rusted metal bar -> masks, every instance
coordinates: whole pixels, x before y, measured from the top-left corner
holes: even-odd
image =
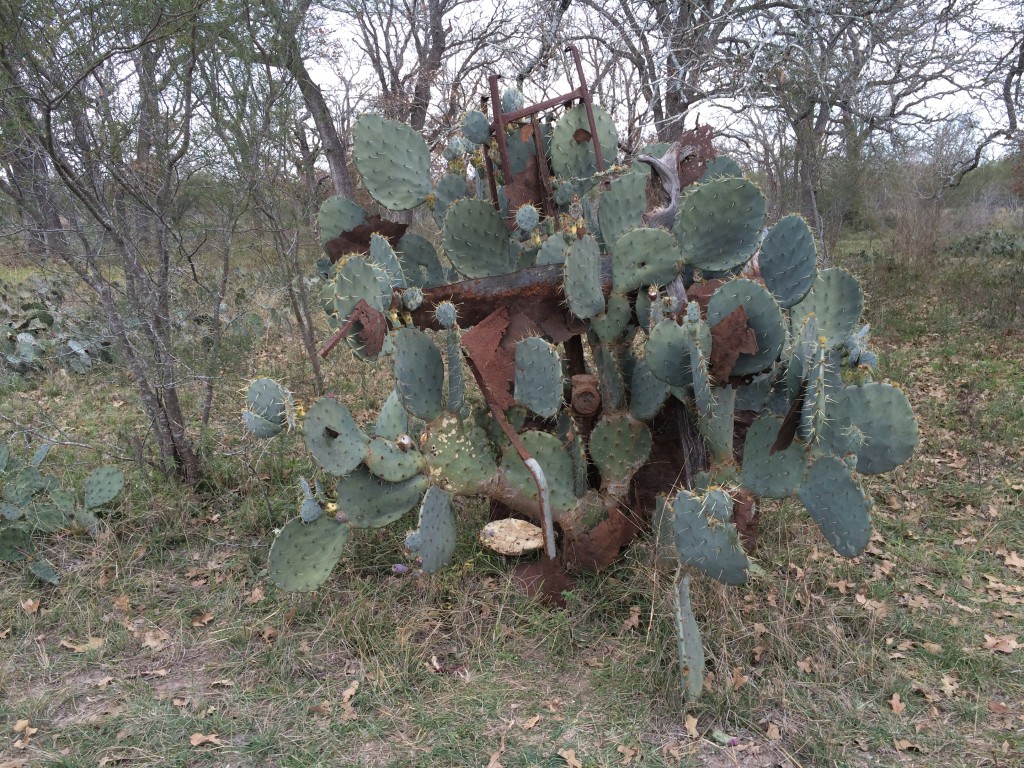
[[[508,152],[505,128],[507,121],[503,112],[501,97],[498,88],[499,75],[491,74],[488,78],[492,111],[494,118],[493,130],[498,145],[505,185],[510,183],[512,175]],[[495,196],[495,206],[498,206],[497,196]]]
[[[578,48],[574,45],[569,45],[566,49],[572,57],[576,68],[580,83],[577,90],[581,91],[581,100],[585,108],[590,128],[591,138],[595,152],[598,171],[603,173],[605,169],[602,152],[598,136],[595,119],[593,113],[591,94],[587,85]]]
[[[456,305],[460,325],[467,327],[474,325],[488,316],[499,306],[517,307],[525,304],[544,303],[564,306],[566,301],[562,288],[563,280],[563,266],[555,264],[528,268],[506,275],[481,278],[443,286],[423,289],[424,300],[420,306],[411,313],[414,324],[421,329],[440,329],[434,316],[434,308],[443,301],[450,301]],[[601,272],[602,289],[607,297],[611,290],[611,257],[603,257]]]

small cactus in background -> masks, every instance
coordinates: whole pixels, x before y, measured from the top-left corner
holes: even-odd
[[[32,537],[37,533],[45,534],[76,527],[94,534],[99,524],[95,511],[115,499],[124,488],[125,479],[120,469],[110,466],[100,467],[88,475],[84,483],[81,504],[73,491],[62,488],[55,478],[42,474],[39,469],[49,452],[49,445],[40,446],[27,465],[13,455],[8,444],[0,438],[0,561],[13,562],[27,560],[29,572],[42,581],[56,585],[60,580],[58,572],[49,562],[35,556]]]
[[[601,173],[583,108],[566,110],[543,143],[551,176],[544,218],[533,200],[509,209],[517,191],[499,187],[496,201],[473,197],[463,177],[448,172],[431,191],[426,146],[409,128],[371,115],[355,124],[353,156],[366,188],[385,209],[406,210],[427,202],[441,231],[442,255],[420,236],[406,233],[396,243],[374,234],[365,250],[337,255],[321,296],[332,326],[364,360],[390,359],[396,386],[372,425],[359,425],[342,402],[325,397],[312,406],[300,424],[309,453],[334,480],[337,515],[323,514],[325,499],[304,489],[300,512],[278,535],[271,550],[271,576],[284,589],[313,590],[325,581],[347,542],[349,528],[389,526],[419,506],[419,523],[405,545],[427,573],[450,563],[456,547],[451,495],[479,495],[542,526],[548,550],[566,570],[601,568],[611,562],[657,509],[678,561],[726,584],[744,584],[754,568],[744,547],[755,539],[758,499],[797,496],[836,552],[855,557],[869,542],[871,501],[857,475],[889,471],[911,457],[918,440],[917,424],[906,396],[892,385],[872,382],[861,289],[854,276],[840,269],[818,270],[814,239],[802,218],[788,215],[765,231],[767,203],[758,187],[729,159],[698,155],[697,182],[683,188],[664,163],[644,154],[652,169],[614,167],[617,136],[608,113],[594,108],[604,166],[614,170]],[[247,391],[246,426],[258,437],[272,437],[287,426],[291,395],[278,383],[260,378]],[[703,660],[685,578],[678,583],[676,618],[688,697],[699,693]],[[332,197],[320,212],[321,237],[328,252],[369,220],[353,202]],[[493,154],[492,128],[483,113],[469,111],[445,155],[450,161],[476,143]],[[506,185],[536,148],[512,130]],[[647,201],[660,182],[674,196],[669,205],[650,213]],[[756,279],[735,276],[756,255],[761,271]],[[480,386],[482,397],[466,396],[467,368]],[[658,157],[677,158],[678,147],[660,146]],[[505,112],[522,98],[506,91]],[[487,306],[487,290],[502,298]],[[857,368],[856,383],[842,371]],[[738,417],[750,428],[736,432]]]

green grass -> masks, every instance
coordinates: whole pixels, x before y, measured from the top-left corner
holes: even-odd
[[[239,389],[257,372],[299,383],[303,370],[296,344],[269,334],[225,353],[212,423],[202,437],[209,476],[200,490],[187,491],[131,459],[145,434],[127,379],[114,367],[84,375],[8,379],[0,390],[0,411],[21,425],[95,448],[55,447],[44,467],[76,488],[92,467],[113,459],[125,468],[130,483],[95,537],[73,532],[38,539],[38,550],[63,573],[58,588],[35,583],[18,565],[0,565],[0,706],[9,738],[0,748],[0,762],[25,759],[32,765],[485,766],[496,752],[502,766],[566,766],[560,751],[572,750],[585,766],[618,766],[634,748],[633,766],[1014,764],[1024,751],[1024,648],[1004,653],[986,647],[987,637],[1021,636],[1024,575],[1010,555],[1023,553],[1024,385],[1020,328],[1001,319],[981,295],[962,302],[952,289],[968,270],[944,257],[928,268],[852,248],[841,258],[864,282],[882,375],[906,389],[922,425],[922,446],[912,463],[867,481],[875,499],[875,537],[867,554],[852,561],[836,557],[796,502],[766,505],[758,557],[766,575],[740,589],[701,581],[693,589],[708,660],[706,692],[689,710],[680,697],[670,594],[671,575],[651,567],[652,546],[641,541],[612,569],[580,579],[565,611],[536,604],[510,585],[508,562],[476,547],[475,533],[486,518],[485,504],[462,503],[456,563],[432,577],[392,576],[411,517],[385,530],[357,532],[327,587],[312,595],[282,594],[266,578],[266,555],[273,529],[295,513],[298,475],[314,473],[298,440],[253,443],[238,425]],[[391,385],[378,372],[344,364],[329,373],[329,388],[353,398],[358,419],[369,420]],[[14,746],[19,719],[38,729],[23,750]],[[4,421],[0,430],[25,453],[23,429]],[[216,735],[219,743],[191,746],[191,734]],[[715,728],[738,740],[722,747],[711,737]],[[92,636],[103,640],[96,650],[75,651]],[[696,717],[697,739],[687,733],[686,714]],[[639,609],[639,626],[628,626],[633,608]]]

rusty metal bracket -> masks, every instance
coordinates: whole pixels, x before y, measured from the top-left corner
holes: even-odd
[[[578,99],[585,108],[590,130],[590,139],[594,147],[599,173],[606,171],[593,111],[592,95],[587,83],[578,47],[570,44],[564,49],[572,56],[579,84],[568,93],[510,112],[503,112],[498,85],[501,76],[493,73],[488,76],[491,107],[493,118],[491,128],[496,140],[506,185],[510,184],[514,176],[511,169],[505,130],[508,125],[524,118],[532,118],[541,113],[558,107],[569,106]],[[500,207],[498,199],[494,165],[485,151],[485,164],[493,204],[496,210]],[[546,180],[549,173],[542,173],[541,177],[544,188],[544,197],[548,198],[550,193]],[[540,201],[545,208],[553,208],[553,202],[547,199]],[[535,141],[540,141],[535,129]]]

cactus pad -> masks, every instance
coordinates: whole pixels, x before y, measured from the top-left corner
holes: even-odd
[[[541,466],[550,489],[552,512],[555,520],[559,520],[559,514],[575,507],[573,460],[556,436],[545,432],[527,431],[520,436],[525,449]],[[507,487],[520,508],[537,509],[537,488],[534,479],[515,450],[509,445],[505,449],[500,468],[500,483]]]
[[[394,366],[398,392],[404,407],[410,414],[426,421],[434,419],[441,413],[443,402],[444,365],[439,349],[425,333],[415,328],[400,328],[393,334],[395,347],[395,362]]]
[[[425,451],[428,457],[432,480],[437,484],[443,477],[456,492],[467,494],[477,492],[493,480],[497,472],[494,450],[483,428],[463,422],[453,416],[431,423]]]
[[[674,231],[682,247],[682,257],[685,264],[706,271],[725,272],[746,262],[759,246],[766,213],[765,200],[759,189],[749,180],[733,178],[722,178],[696,186],[682,198]]]
[[[771,229],[762,242],[759,260],[761,275],[768,289],[783,308],[789,308],[801,301],[812,287],[817,273],[817,256],[813,236],[806,222],[801,216],[794,214],[780,219]]]
[[[459,272],[468,278],[477,278],[505,274],[513,271],[514,265],[508,243],[508,232],[500,215],[487,201],[472,199],[462,199],[450,206],[444,221],[443,240],[445,253]]]
[[[813,314],[816,319],[818,333],[826,338],[826,346],[833,347],[841,344],[858,328],[863,310],[863,292],[857,280],[851,273],[839,268],[831,268],[818,273],[811,289],[803,300],[792,308],[793,317],[806,317]]]
[[[387,525],[399,519],[416,505],[429,485],[426,477],[418,474],[402,482],[390,482],[379,479],[361,466],[347,476],[339,479],[337,486],[337,501],[338,509],[353,527],[377,528]]]
[[[403,273],[410,285],[418,286],[424,288],[437,286],[446,283],[445,274],[433,245],[425,238],[417,234],[407,232],[397,243],[397,254],[402,267]]]
[[[689,386],[692,382],[686,332],[675,320],[670,318],[661,321],[652,329],[646,344],[645,359],[652,374],[660,380],[672,386],[679,387]]]
[[[94,470],[86,479],[84,486],[84,505],[86,509],[94,509],[111,501],[120,493],[124,486],[125,482],[124,476],[120,469],[112,466],[106,466]]]
[[[829,404],[828,417],[822,436],[822,445],[839,456],[852,452],[857,456],[855,470],[865,475],[886,472],[907,461],[913,454],[919,439],[918,426],[908,399],[902,391],[891,385],[883,383],[869,383],[862,386],[846,386],[834,394],[834,402]],[[853,451],[845,440],[850,429],[855,429],[861,435],[862,447]]]
[[[784,450],[770,453],[784,420],[770,415],[762,415],[751,424],[744,443],[741,481],[744,486],[757,495],[769,498],[784,498],[796,492],[802,480],[806,465],[806,449],[801,443],[795,442]]]
[[[616,292],[625,293],[642,286],[651,285],[661,285],[671,281],[678,273],[681,255],[675,238],[666,230],[650,228],[638,228],[627,232],[612,246],[612,284]]]
[[[464,116],[461,125],[462,132],[466,139],[475,144],[484,144],[489,140],[491,131],[489,122],[486,117],[482,112],[475,110],[470,110]]]
[[[543,418],[551,418],[557,413],[562,404],[563,383],[562,362],[556,347],[539,337],[527,337],[518,342],[515,353],[515,371],[514,388],[516,400]]]
[[[318,224],[320,231],[320,243],[324,245],[345,233],[349,232],[366,223],[366,213],[363,208],[354,202],[342,196],[334,196],[327,199],[321,206],[318,216]]]
[[[598,214],[602,236],[606,245],[611,247],[628,231],[642,226],[644,214],[647,208],[646,175],[631,173],[614,180],[607,191],[601,196]]]
[[[372,474],[386,481],[397,482],[407,480],[422,470],[425,462],[423,457],[412,443],[412,439],[405,435],[405,440],[395,441],[379,437],[375,438],[369,442],[364,462]]]
[[[605,300],[602,288],[601,271],[601,255],[599,246],[595,238],[588,235],[572,243],[567,255],[563,255],[565,263],[563,288],[569,308],[579,318],[591,318],[605,310]],[[556,239],[551,237],[548,242]]]
[[[630,410],[634,417],[646,421],[650,421],[660,412],[669,394],[669,385],[653,375],[645,359],[636,362],[633,368],[630,387]]]
[[[608,298],[606,310],[591,319],[591,328],[602,343],[609,344],[617,340],[628,327],[632,314],[632,310],[627,297],[617,293],[611,293]]]
[[[623,413],[606,413],[591,433],[589,443],[590,455],[601,474],[602,489],[606,489],[610,486],[628,480],[636,470],[646,462],[652,446],[651,432],[645,423]]]
[[[469,197],[470,192],[468,184],[463,176],[452,173],[447,173],[439,180],[434,189],[434,196],[433,215],[438,228],[443,227],[445,217],[450,206],[457,200]]]
[[[431,486],[424,496],[420,508],[418,529],[406,535],[406,548],[419,557],[422,570],[426,573],[435,573],[450,563],[454,556],[456,545],[456,525],[449,495],[438,486]]]
[[[746,312],[748,325],[754,332],[757,340],[758,350],[755,354],[741,353],[732,370],[733,376],[742,376],[759,372],[769,367],[778,357],[787,338],[782,314],[778,304],[769,292],[754,280],[736,279],[722,284],[711,297],[707,310],[708,325],[714,326],[742,305]]]
[[[306,446],[317,462],[329,473],[336,476],[343,476],[355,469],[366,456],[368,439],[357,426],[349,410],[345,405],[330,397],[323,397],[311,407],[306,415],[303,429]]]
[[[379,413],[375,423],[375,436],[393,440],[397,440],[400,435],[408,433],[409,429],[408,413],[402,405],[397,388],[386,399]]]
[[[680,561],[693,566],[720,582],[731,585],[746,584],[750,563],[741,545],[738,532],[731,521],[732,501],[723,491],[717,490],[708,491],[703,498],[682,488],[673,501],[675,542]]]
[[[838,553],[846,557],[858,556],[868,544],[871,532],[869,511],[873,503],[852,475],[850,468],[841,460],[833,456],[826,456],[815,461],[799,489],[798,495],[827,540]]]
[[[269,576],[278,587],[287,591],[313,591],[325,582],[341,556],[349,536],[349,526],[338,522],[333,518],[324,516],[309,524],[302,522],[301,518],[293,518],[280,531],[271,546],[269,558]]]
[[[430,152],[422,137],[409,126],[374,115],[363,115],[356,122],[353,132],[352,157],[368,192],[385,207],[396,211],[414,208],[424,202],[431,192],[430,175]]]
[[[581,107],[573,107],[565,112],[556,125],[551,138],[550,149],[552,169],[557,176],[564,179],[569,179],[590,177],[598,171],[594,146],[590,136],[589,123],[585,109]],[[594,104],[593,113],[605,169],[614,164],[616,157],[618,137],[614,122],[606,110]]]
[[[0,561],[7,562],[13,562],[25,559],[32,550],[31,538],[28,529],[17,525],[7,525],[0,529]]]

